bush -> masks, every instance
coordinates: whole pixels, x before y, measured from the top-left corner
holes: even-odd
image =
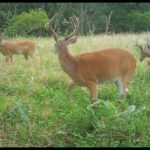
[[[10,24],[9,22],[10,26],[8,26],[7,33],[8,31],[9,35],[14,36],[19,35],[24,36],[29,35],[32,31],[32,35],[34,31],[34,34],[38,32],[39,31],[41,31],[41,28],[44,28],[44,26],[47,22],[48,21],[48,17],[46,13],[43,9],[38,9],[36,10],[31,10],[27,13],[28,12],[24,12],[19,15],[15,17],[10,20],[11,23]]]

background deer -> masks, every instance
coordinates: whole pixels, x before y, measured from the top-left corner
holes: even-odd
[[[26,60],[29,59],[30,56],[32,58],[34,54],[36,47],[35,43],[33,41],[29,40],[12,40],[4,42],[3,40],[3,36],[4,36],[1,32],[0,37],[0,51],[6,58],[6,62],[10,61],[13,62],[13,55],[22,55],[20,54],[24,55],[24,56]]]
[[[146,57],[149,58],[150,58],[150,43],[148,43],[148,41],[144,47],[138,44],[137,45],[137,40],[136,42],[136,46],[140,48],[140,61],[143,61]],[[150,61],[148,63],[150,66]]]
[[[73,29],[72,33],[71,33],[63,39],[58,39],[58,35],[57,34],[54,30],[52,26],[58,15],[54,15],[49,21],[46,25],[46,26],[52,34],[56,42],[55,46],[58,53],[59,61],[62,68],[71,78],[73,80],[71,84],[70,83],[68,87],[69,93],[69,97],[70,99],[70,94],[75,85],[83,86],[88,88],[89,89],[92,101],[93,102],[97,103],[97,85],[99,82],[115,80],[118,84],[119,90],[119,94],[125,96],[128,91],[127,86],[135,69],[136,65],[136,61],[132,54],[126,50],[121,49],[117,48],[112,48],[99,51],[90,53],[87,53],[81,54],[77,56],[72,56],[69,52],[67,46],[74,43],[77,41],[77,38],[72,36],[76,33],[79,25],[78,20],[75,16],[71,18],[70,17],[70,22],[73,28]]]

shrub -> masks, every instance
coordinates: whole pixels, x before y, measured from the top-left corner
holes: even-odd
[[[25,36],[31,33],[32,32],[36,32],[40,30],[42,27],[43,29],[45,24],[48,20],[48,17],[46,13],[43,9],[39,9],[35,10],[31,10],[28,12],[24,12],[17,16],[12,18],[10,21],[10,27],[9,25],[7,31],[11,36],[20,35]]]

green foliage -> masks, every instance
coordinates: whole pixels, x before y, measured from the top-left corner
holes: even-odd
[[[0,96],[0,114],[4,112],[5,110],[6,112],[7,102],[8,102],[7,97],[3,96]]]
[[[79,35],[85,34],[85,35],[93,33],[95,34],[104,33],[106,26],[106,21],[108,17],[110,12],[113,11],[111,19],[110,18],[109,32],[114,32],[114,31],[118,33],[123,32],[135,32],[148,31],[150,28],[150,21],[149,17],[150,3],[0,3],[0,12],[1,18],[0,27],[2,32],[6,27],[7,31],[7,34],[12,36],[16,35],[21,35],[25,36],[26,35],[47,36],[49,33],[44,29],[44,25],[48,18],[51,18],[56,12],[61,14],[59,25],[57,26],[60,30],[60,34],[64,35],[66,31],[66,27],[63,23],[63,20],[68,18],[73,15],[76,15],[79,19],[80,26],[79,27]]]
[[[8,33],[14,35],[20,35],[25,36],[32,32],[35,33],[32,31],[39,30],[41,27],[44,31],[44,26],[48,21],[48,17],[46,13],[43,9],[39,9],[35,10],[31,10],[27,13],[28,12],[24,12],[19,15],[14,17],[10,22],[11,22],[11,24],[8,28]]]
[[[128,14],[128,18],[129,18],[130,25],[128,25],[129,30],[133,31],[134,32],[139,31],[137,32],[144,31],[149,31],[150,29],[150,21],[149,14],[150,16],[150,11],[148,11],[144,13],[135,12],[131,14]]]

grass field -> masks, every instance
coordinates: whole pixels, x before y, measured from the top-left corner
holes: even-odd
[[[57,54],[53,53],[54,49],[54,40],[50,38],[29,38],[39,44],[40,49],[39,53],[36,53],[36,59],[27,61],[21,56],[14,56],[14,64],[5,64],[5,58],[0,54],[0,147],[81,147],[150,147],[150,68],[147,64],[148,59],[146,59],[142,62],[139,62],[139,49],[133,46],[136,38],[144,40],[150,38],[150,33],[142,33],[140,34],[117,34],[113,36],[108,36],[104,35],[79,37],[76,44],[69,46],[70,51],[73,55],[77,55],[81,53],[100,50],[105,48],[114,47],[125,48],[132,52],[136,58],[137,62],[136,70],[133,76],[132,81],[129,87],[129,95],[127,99],[124,99],[118,96],[116,84],[100,84],[98,98],[102,100],[102,103],[95,109],[90,108],[88,107],[91,103],[88,91],[84,88],[79,87],[75,88],[72,94],[74,98],[72,102],[68,101],[67,96],[67,83],[72,80],[64,73],[59,64]]]

